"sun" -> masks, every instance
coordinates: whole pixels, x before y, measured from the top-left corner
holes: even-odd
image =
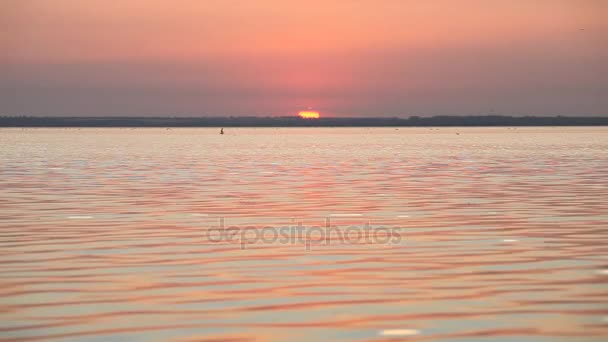
[[[313,111],[308,110],[304,111],[299,111],[298,114],[301,118],[308,119],[316,119],[320,118],[320,113],[317,111]]]

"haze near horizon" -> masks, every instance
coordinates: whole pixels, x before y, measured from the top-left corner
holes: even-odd
[[[277,0],[204,2],[194,1],[131,0],[112,3],[102,1],[32,0],[3,2],[0,6],[0,20],[5,26],[0,41],[4,53],[0,58],[0,115],[153,116],[239,115],[270,116],[296,115],[298,111],[312,109],[326,117],[339,116],[480,115],[478,114],[608,116],[608,82],[607,71],[608,4],[602,1],[541,0],[537,1],[468,0],[452,1],[310,1],[299,4]]]

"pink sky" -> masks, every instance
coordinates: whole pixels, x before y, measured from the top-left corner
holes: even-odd
[[[608,115],[608,2],[600,0],[474,0],[414,1],[402,0],[286,1],[282,0],[246,1],[125,0],[121,1],[15,0],[0,3],[0,43],[4,52],[0,57],[0,115],[289,115],[309,106],[328,115],[378,116],[495,114],[520,115]]]

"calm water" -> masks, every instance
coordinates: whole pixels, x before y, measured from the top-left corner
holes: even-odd
[[[608,337],[608,128],[494,128],[228,129],[222,137],[217,129],[0,129],[0,340],[22,340],[259,341],[601,341]],[[373,232],[372,241],[341,235],[347,226],[354,235]]]

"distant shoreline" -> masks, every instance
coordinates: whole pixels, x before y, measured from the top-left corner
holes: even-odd
[[[383,117],[376,118],[368,117],[363,117],[304,119],[297,117],[45,117],[23,116],[0,116],[0,127],[453,127],[514,126],[608,126],[608,117],[572,117],[560,116],[550,117],[530,116],[518,117],[490,115],[486,116],[446,116],[418,117],[414,116],[407,118]]]

